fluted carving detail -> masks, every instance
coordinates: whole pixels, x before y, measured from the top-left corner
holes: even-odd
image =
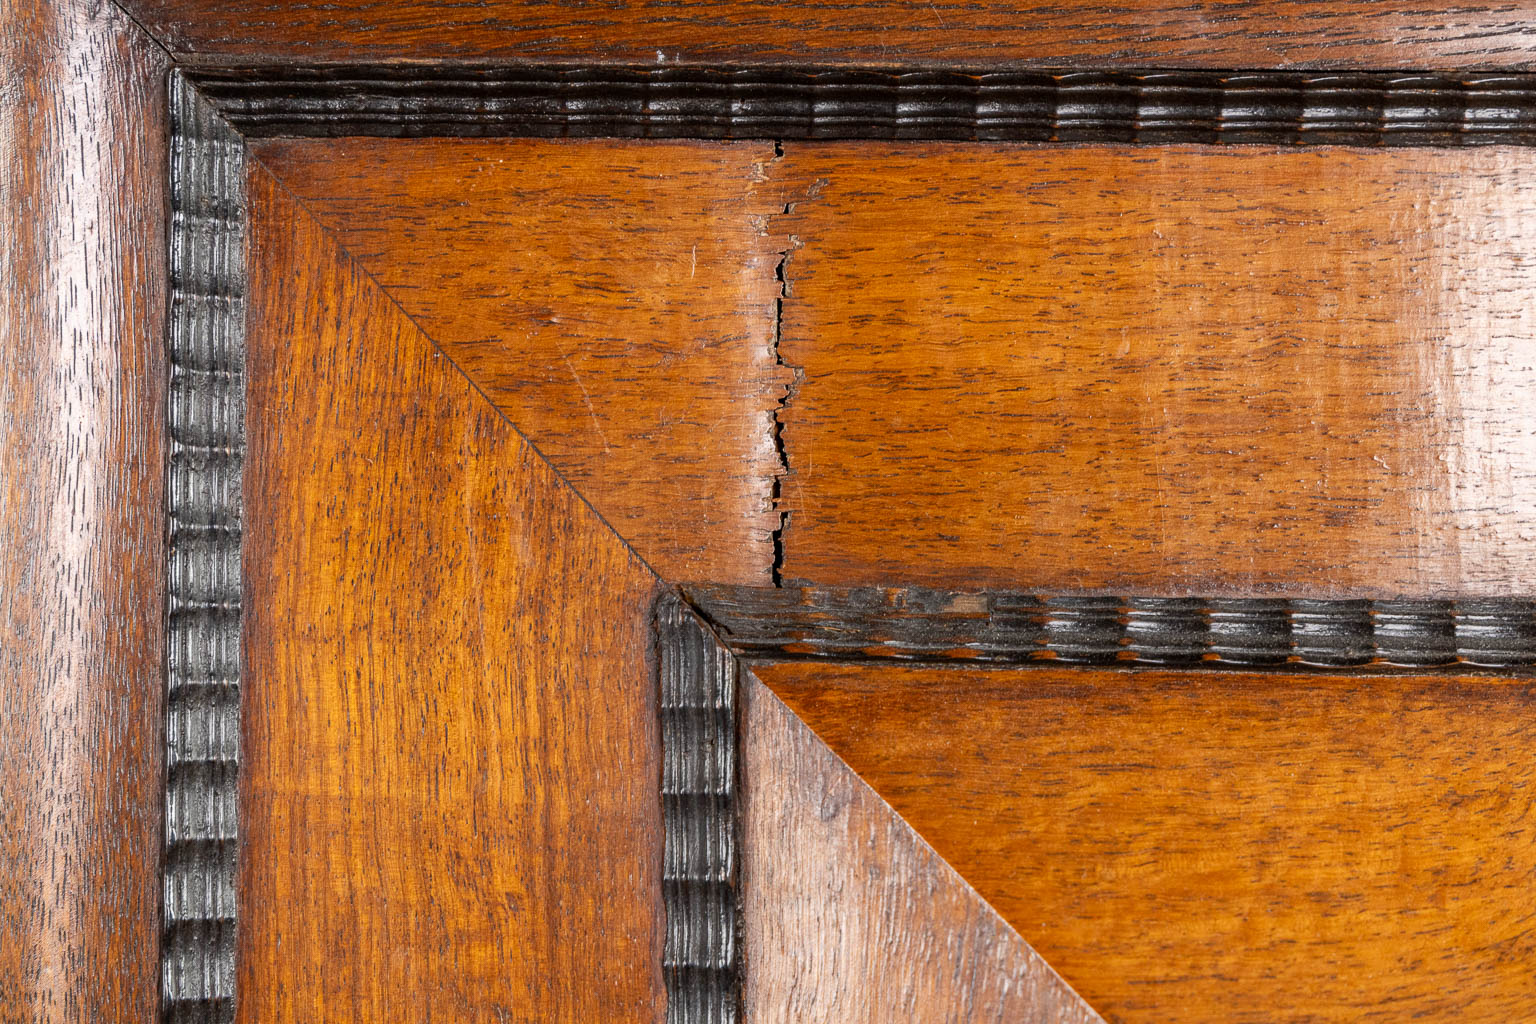
[[[163,886],[162,1006],[169,1024],[228,1024],[234,1020],[236,903],[234,885],[238,834],[237,781],[239,752],[241,581],[241,469],[244,441],[244,289],[245,199],[243,141],[178,73],[171,82],[171,237],[169,544],[169,647],[166,740],[165,860]]]
[[[688,588],[687,594],[724,643],[739,655],[1014,662],[1038,660],[1095,663],[1364,666],[1516,668],[1536,664],[1536,602],[1524,600],[1412,601],[1159,598],[1104,596],[1044,596],[1003,592],[963,593],[917,588],[765,588],[702,586]]]

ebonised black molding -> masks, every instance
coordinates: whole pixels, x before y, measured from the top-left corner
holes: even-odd
[[[237,791],[239,744],[241,612],[241,488],[244,428],[245,237],[246,212],[244,142],[178,73],[171,82],[171,232],[170,400],[169,643],[166,739],[166,837],[163,904],[162,1017],[172,1024],[229,1024],[234,1020],[236,899],[234,886],[238,840]]]
[[[511,136],[826,139],[888,139],[1047,142],[1337,144],[1366,146],[1536,144],[1536,75],[1273,72],[1006,72],[780,69],[616,69],[548,67],[348,67],[222,68],[188,72],[237,129],[250,136]]]
[[[1080,597],[997,592],[965,593],[909,588],[771,588],[691,586],[685,594],[724,644],[739,656],[862,659],[953,660],[1011,663],[1041,660],[1092,663],[1363,666],[1519,668],[1536,664],[1536,602],[1520,600],[1409,601]]]
[[[664,594],[656,608],[663,768],[661,787],[665,836],[663,895],[667,922],[663,967],[667,991],[669,1024],[735,1024],[740,1018],[736,825],[737,753],[736,707],[738,672],[736,659],[677,594]]]

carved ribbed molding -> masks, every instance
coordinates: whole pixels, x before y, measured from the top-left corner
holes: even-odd
[[[880,658],[1014,662],[1040,660],[1103,663],[1359,666],[1372,664],[1420,668],[1470,666],[1507,668],[1536,665],[1536,602],[1519,600],[1411,601],[1077,597],[998,592],[966,593],[914,588],[764,588],[703,586],[688,588],[687,595],[729,648],[743,656],[807,656],[846,659]]]
[[[736,717],[737,662],[677,594],[667,594],[659,601],[656,613],[659,655],[661,735],[663,754],[662,795],[665,840],[663,890],[667,924],[663,965],[667,991],[669,1024],[735,1024],[740,1015],[736,825],[737,750]]]
[[[236,787],[239,755],[241,560],[241,482],[244,435],[245,219],[244,145],[242,140],[178,73],[171,81],[171,239],[169,543],[169,651],[166,736],[166,794],[162,994],[164,1019],[173,1024],[228,1024],[234,1020],[236,903],[234,886],[238,831]]]
[[[1006,72],[774,69],[471,68],[346,66],[323,68],[223,68],[192,71],[199,85],[236,127],[248,135],[539,136],[824,139],[908,139],[1059,142],[1324,144],[1449,146],[1536,143],[1536,75],[1277,72]]]

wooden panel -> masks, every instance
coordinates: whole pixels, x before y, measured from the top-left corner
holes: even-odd
[[[780,356],[804,376],[782,414],[788,463],[784,576],[829,583],[914,582],[1041,589],[1118,588],[1143,593],[1447,596],[1523,592],[1536,564],[1536,363],[1530,345],[1536,266],[1523,255],[1536,238],[1536,183],[1518,149],[1405,151],[805,144],[789,147],[776,173],[817,193],[783,220],[800,245],[789,257]]]
[[[783,663],[754,666],[757,675],[985,897],[1109,1020],[1206,1022],[1457,1020],[1461,1022],[1529,1019],[1536,1011],[1536,906],[1529,888],[1536,861],[1530,757],[1536,685],[1486,677],[1375,676],[1062,669],[985,670]]]
[[[252,175],[252,260],[246,506],[246,681],[242,786],[245,833],[240,879],[239,1020],[253,1022],[317,1020],[660,1020],[661,1010],[659,759],[649,621],[654,580],[498,414],[264,171]]]
[[[111,5],[21,0],[0,12],[0,53],[5,101],[0,107],[0,353],[0,1018],[59,1024],[156,1021],[157,1014],[165,572],[164,389],[166,142],[164,55]]]
[[[332,142],[281,140],[260,143],[255,153],[341,240],[342,244],[664,577],[766,582],[773,559],[773,488],[780,466],[771,419],[791,379],[772,352],[778,291],[775,270],[789,241],[768,228],[769,216],[783,211],[785,198],[769,180],[773,145],[534,140],[348,140]]]
[[[1108,5],[1088,0],[1046,2],[926,3],[915,0],[865,0],[852,4],[791,3],[628,0],[598,6],[579,0],[533,5],[497,0],[468,6],[442,0],[313,2],[309,0],[125,0],[125,5],[180,54],[201,60],[491,59],[597,63],[670,64],[703,61],[784,61],[840,64],[1113,65],[1238,67],[1284,65],[1411,68],[1531,65],[1531,5],[1525,0],[1500,5],[1384,4],[1372,0],[1198,0],[1192,3],[1144,0]]]
[[[768,690],[748,674],[742,682],[743,838],[742,922],[746,964],[745,1019],[756,1022],[838,1021],[846,1024],[1030,1022],[1085,1024],[1102,1020],[932,849]]]

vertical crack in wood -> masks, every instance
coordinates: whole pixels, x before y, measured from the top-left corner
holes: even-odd
[[[234,886],[238,843],[237,786],[239,747],[241,607],[241,490],[244,437],[245,225],[246,211],[244,141],[177,72],[171,80],[170,381],[169,547],[165,839],[163,888],[162,1019],[170,1024],[227,1024],[234,1020],[236,903]]]
[[[740,1018],[737,829],[737,662],[676,592],[658,601],[656,620],[659,651],[659,709],[663,750],[662,795],[665,840],[663,882],[666,931],[663,965],[668,1001],[667,1024],[735,1024]]]

